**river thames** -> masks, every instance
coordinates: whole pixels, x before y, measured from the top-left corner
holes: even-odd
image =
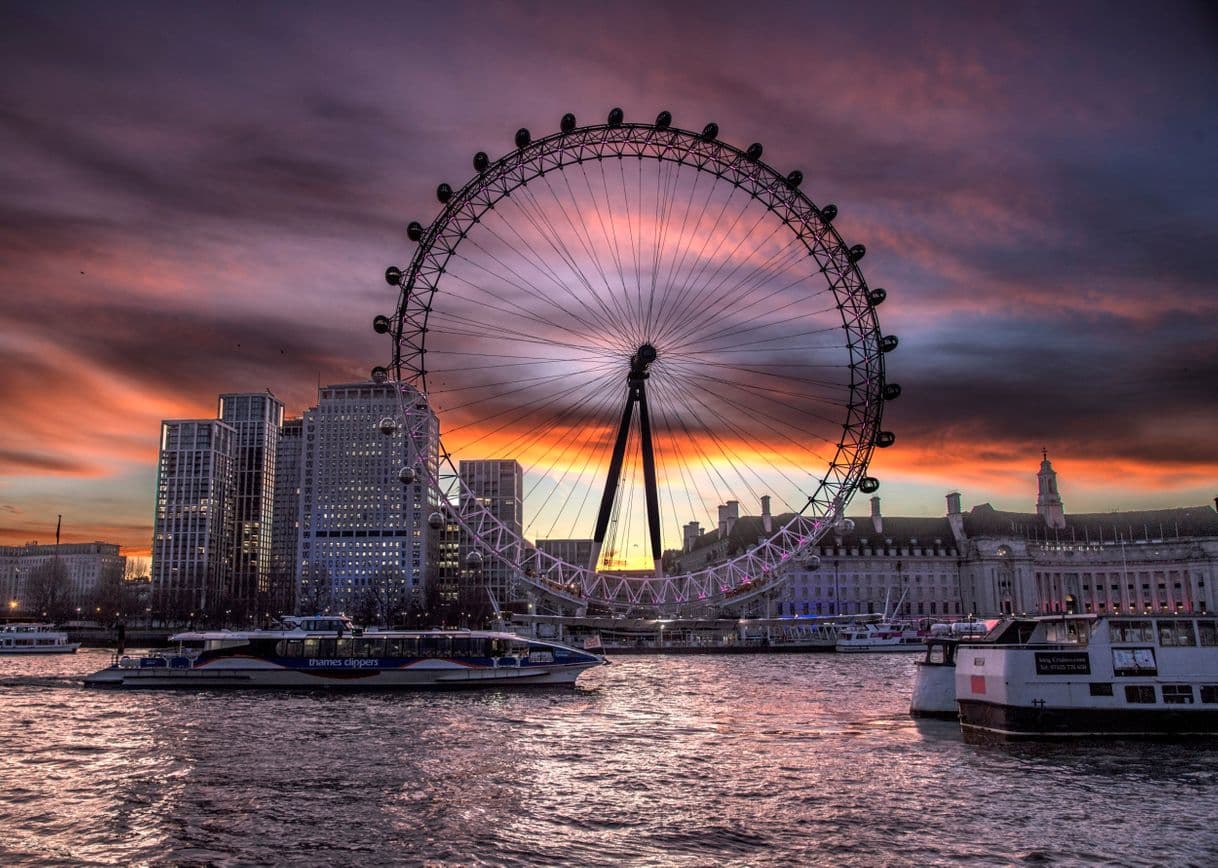
[[[954,723],[910,720],[907,711],[916,655],[762,655],[622,658],[583,675],[576,689],[478,693],[132,692],[85,690],[77,678],[108,663],[109,652],[85,649],[75,656],[0,659],[0,864],[289,864],[855,865],[1016,864],[1214,865],[1218,862],[1218,748],[1194,745],[1108,744],[975,747],[964,744]]]

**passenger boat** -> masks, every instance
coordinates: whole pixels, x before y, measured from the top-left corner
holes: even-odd
[[[48,654],[75,653],[81,644],[69,642],[68,633],[56,630],[51,624],[28,624],[10,624],[0,627],[0,654]]]
[[[908,652],[919,652],[927,650],[926,639],[914,626],[887,622],[843,626],[835,645],[836,652],[853,653]]]
[[[956,648],[955,691],[964,738],[969,741],[1088,737],[1218,737],[1218,618],[1200,616],[1066,615],[1006,619],[982,641]]]
[[[85,685],[134,688],[219,687],[301,687],[448,688],[573,685],[582,670],[608,662],[601,656],[553,642],[522,638],[507,632],[472,630],[360,630],[346,616],[286,617],[276,630],[187,632],[170,637],[178,649],[138,656],[124,656],[85,679]]]
[[[911,716],[957,720],[959,713],[956,698],[955,682],[957,659],[961,644],[981,641],[992,625],[999,622],[964,621],[951,624],[934,624],[926,640],[926,656],[917,665],[910,709]]]

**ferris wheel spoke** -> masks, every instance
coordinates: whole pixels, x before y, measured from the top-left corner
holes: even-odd
[[[600,260],[600,255],[591,239],[591,234],[581,209],[576,201],[575,207],[568,209],[562,198],[560,198],[550,182],[549,176],[543,175],[542,180],[551,197],[597,273],[605,289],[604,296],[594,288],[590,278],[583,281],[585,285],[606,311],[610,311],[620,324],[625,335],[630,336],[634,333],[628,331],[633,325],[630,319],[629,312],[617,302],[607,274]],[[574,194],[563,172],[570,199],[574,199]],[[569,211],[574,211],[579,223],[578,228]],[[532,203],[540,208],[539,204],[533,198]]]
[[[738,254],[747,239],[766,216],[767,212],[761,212],[750,229],[725,256],[721,257],[718,263],[703,285],[707,287],[706,292],[712,296],[706,304],[698,306],[691,305],[674,323],[674,333],[679,334],[693,322],[705,319],[709,311],[719,311],[724,303],[731,299],[734,287],[730,281],[747,262],[747,257],[743,259],[738,258]],[[782,229],[781,225],[776,225],[766,235],[762,243],[768,243]],[[723,270],[729,262],[735,262],[725,274]]]
[[[725,232],[720,234],[707,232],[701,248],[691,264],[688,272],[681,274],[672,282],[680,286],[670,310],[667,314],[668,330],[662,333],[664,338],[668,337],[674,329],[679,329],[691,306],[690,301],[697,297],[706,285],[703,281],[703,276],[715,258],[721,256],[722,249],[728,237],[735,233],[740,222],[744,219],[746,211],[741,209],[732,219]],[[731,193],[722,204],[719,216],[722,220],[731,201]],[[706,250],[715,234],[719,235],[718,240],[713,250],[708,254]]]
[[[745,217],[746,209],[739,209],[724,232],[718,233],[711,231],[715,226],[723,226],[728,207],[736,200],[737,189],[729,185],[725,195],[720,195],[719,210],[704,231],[703,221],[708,213],[714,197],[715,186],[712,182],[707,192],[707,198],[703,200],[693,232],[703,236],[702,242],[691,260],[689,255],[693,250],[693,244],[689,245],[675,265],[669,280],[670,284],[679,288],[673,295],[671,306],[662,311],[666,320],[683,311],[687,301],[697,293],[700,282],[696,279],[721,251],[725,238],[736,233],[740,222]],[[708,253],[708,247],[717,236],[718,240],[714,249]]]
[[[829,460],[812,448],[802,439],[796,437],[802,435],[806,436],[806,431],[794,422],[785,420],[774,415],[766,429],[771,433],[797,450],[822,463]],[[716,396],[716,401],[724,404],[741,414],[753,411],[747,405],[722,396]],[[749,439],[749,432],[744,430],[736,422],[725,421],[724,427],[739,437]],[[700,404],[705,405],[705,402],[695,399]]]
[[[596,294],[590,282],[563,241],[552,221],[543,213],[535,213],[532,209],[532,196],[525,187],[520,187],[521,193],[514,202],[516,209],[529,223],[537,234],[556,255],[575,279],[575,284],[587,290],[584,294],[576,292],[570,281],[563,280],[551,267],[546,269],[556,286],[584,308],[601,329],[612,334],[621,334],[625,332],[624,325]],[[592,297],[594,304],[589,304],[587,295]]]
[[[520,209],[542,233],[546,234],[546,240],[571,271],[579,285],[583,287],[607,322],[614,335],[629,335],[630,330],[619,312],[606,302],[591,279],[580,266],[579,260],[566,244],[560,230],[537,200],[529,187],[520,187],[520,195],[516,204]],[[564,206],[560,204],[558,209],[578,239],[582,242]],[[603,284],[609,286],[599,263],[593,261],[593,265],[601,272]]]
[[[550,400],[569,398],[585,391],[593,391],[603,384],[598,380],[577,383],[553,395],[544,395],[522,404],[480,417],[475,420],[447,429],[449,435],[476,425],[481,426],[507,415],[507,421],[495,428],[489,430],[480,437],[466,443],[467,446],[478,443],[491,434],[496,433],[529,417],[534,409]],[[607,375],[601,379],[607,379]]]
[[[699,401],[690,402],[682,408],[684,414],[691,416],[703,436],[697,438],[686,425],[685,430],[696,447],[706,467],[710,469],[730,496],[727,500],[740,499],[737,489],[738,485],[743,485],[749,493],[755,495],[754,500],[759,499],[749,482],[745,478],[745,471],[751,467],[749,461],[737,450],[727,448],[714,432],[714,426],[708,424],[698,408]],[[729,480],[723,469],[725,463],[736,480]],[[753,475],[760,480],[761,476],[754,471]]]
[[[790,308],[806,306],[811,299],[825,292],[811,292],[808,286],[810,275],[797,272],[789,281],[766,291],[761,285],[771,280],[770,265],[768,261],[753,279],[751,285],[741,282],[729,295],[735,300],[731,307],[731,317],[724,317],[725,322],[718,323],[705,316],[691,322],[679,333],[671,338],[677,345],[689,340],[699,340],[734,327],[767,318],[774,319]],[[820,316],[836,309],[837,304],[835,300],[832,306],[822,309],[803,310],[799,315],[805,319]],[[763,305],[763,309],[742,322],[739,318],[742,314]],[[788,298],[785,304],[775,304],[784,297]]]
[[[495,272],[467,257],[461,256],[461,260],[479,268],[489,276],[511,280],[506,275],[516,278],[511,284],[544,307],[554,308],[564,316],[567,322],[573,321],[579,325],[581,334],[589,335],[607,331],[607,325],[598,318],[597,312],[587,307],[586,303],[571,291],[554,270],[525,252],[533,250],[509,222],[509,226],[520,242],[520,254],[525,263],[532,267],[584,310],[583,314],[577,313],[577,308],[568,307],[557,298],[544,292],[533,283],[525,278],[513,267],[472,239],[468,243],[482,253],[499,267]],[[505,245],[509,243],[492,226],[486,225],[486,231]],[[486,294],[490,294],[490,290],[481,290]]]
[[[583,338],[589,343],[597,332],[596,325],[575,314],[569,309],[546,300],[545,306],[554,308],[564,316],[558,323],[553,317],[548,318],[505,295],[501,288],[506,284],[536,302],[541,294],[531,285],[505,277],[503,273],[496,273],[464,256],[459,256],[460,261],[480,270],[498,282],[498,289],[482,285],[458,273],[449,272],[449,278],[478,294],[478,296],[462,295],[468,306],[475,306],[480,310],[494,310],[508,316],[550,331],[560,326],[566,334]],[[450,312],[447,316],[457,316]]]

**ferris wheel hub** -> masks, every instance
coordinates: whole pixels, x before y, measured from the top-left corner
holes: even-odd
[[[658,359],[658,353],[655,347],[650,343],[643,343],[631,358],[630,380],[647,378],[650,365]]]

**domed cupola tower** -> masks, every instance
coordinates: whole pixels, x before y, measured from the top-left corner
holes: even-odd
[[[1037,511],[1048,527],[1061,529],[1065,527],[1064,509],[1058,488],[1056,473],[1047,457],[1047,450],[1042,449],[1042,461],[1038,475],[1038,490]]]

